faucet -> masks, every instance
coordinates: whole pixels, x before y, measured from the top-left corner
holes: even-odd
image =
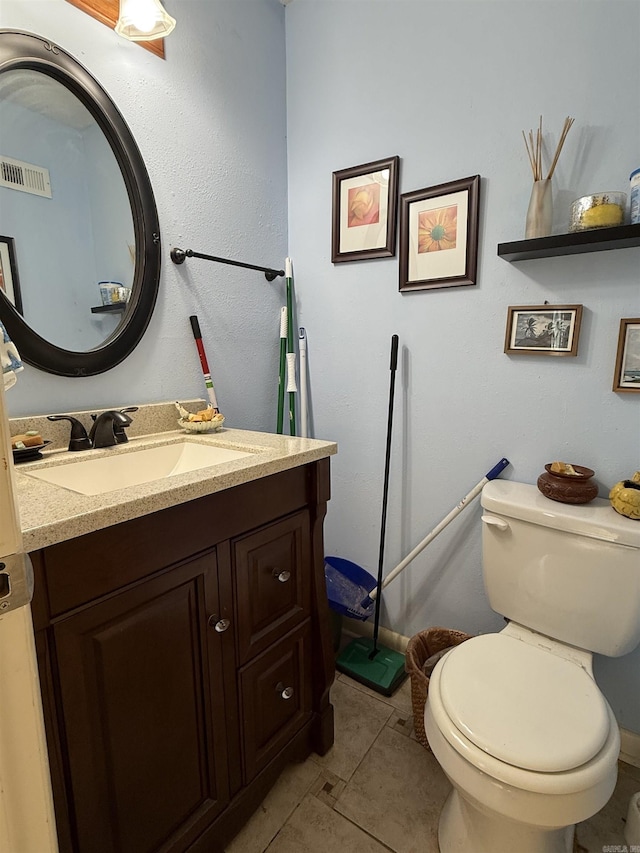
[[[128,437],[125,431],[125,428],[128,424],[122,423],[117,420],[114,424],[114,432],[116,439],[116,443],[124,443],[128,442]],[[135,412],[139,410],[137,406],[122,408],[119,412],[124,415],[130,412]],[[129,425],[131,423],[131,419],[129,419]]]
[[[88,435],[84,426],[78,419],[69,415],[51,415],[46,418],[51,421],[68,420],[71,424],[71,430],[70,439],[68,447],[68,451],[80,451],[92,448],[92,442]]]
[[[128,440],[124,430],[133,420],[123,411],[109,410],[102,413],[98,416],[94,416],[94,423],[90,433],[89,438],[94,448],[101,448],[113,446],[118,443],[122,443]]]

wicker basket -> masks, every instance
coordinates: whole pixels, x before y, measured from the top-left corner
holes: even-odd
[[[420,632],[409,640],[406,650],[405,668],[411,679],[411,694],[415,733],[418,741],[429,750],[429,746],[424,727],[424,710],[428,692],[429,678],[423,671],[424,664],[430,657],[446,649],[459,644],[470,638],[470,635],[460,631],[438,627],[433,627]]]

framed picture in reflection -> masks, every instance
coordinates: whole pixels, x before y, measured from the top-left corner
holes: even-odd
[[[15,246],[15,242],[13,238],[5,236],[0,236],[0,290],[6,297],[20,314],[22,314],[22,304],[16,259]]]

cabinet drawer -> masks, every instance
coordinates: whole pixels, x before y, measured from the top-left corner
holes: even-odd
[[[242,665],[261,652],[310,615],[310,538],[308,513],[304,510],[234,541],[233,554],[236,595],[236,613],[238,665]]]
[[[283,639],[238,672],[242,725],[245,784],[249,782],[289,741],[309,718],[311,712],[310,649],[310,620],[307,620]]]

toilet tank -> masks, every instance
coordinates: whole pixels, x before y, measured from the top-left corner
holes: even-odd
[[[491,608],[507,618],[550,637],[586,650],[614,657],[628,653],[640,643],[640,521],[628,519],[614,511],[607,500],[597,499],[586,505],[570,505],[548,500],[535,486],[497,479],[485,484],[481,499],[482,507],[483,577]]]

